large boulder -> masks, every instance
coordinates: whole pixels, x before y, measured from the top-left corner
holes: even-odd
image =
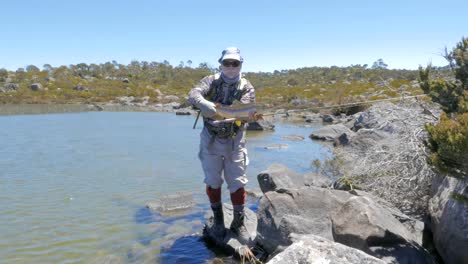
[[[313,235],[296,236],[292,235],[294,243],[288,247],[282,252],[278,254],[267,263],[270,264],[282,264],[286,263],[291,264],[316,263],[351,264],[384,264],[385,262],[369,255],[359,250],[331,241],[319,236]]]
[[[417,242],[413,240],[413,234],[401,223],[393,216],[391,212],[366,196],[357,196],[350,199],[337,211],[332,214],[332,228],[335,241],[360,250],[377,257],[390,259],[394,262],[399,263],[431,263],[432,261],[429,255]]]
[[[10,83],[5,83],[4,86],[5,91],[17,91],[19,89],[19,85],[18,84]]]
[[[42,84],[38,83],[34,83],[30,85],[29,84],[29,88],[34,91],[40,91],[45,89],[43,87]]]
[[[447,263],[468,263],[468,179],[459,179],[450,177],[439,176],[433,179],[433,190],[434,194],[429,203],[429,210],[432,222],[432,228],[434,243],[443,260]]]
[[[257,232],[257,240],[269,254],[277,250],[289,246],[292,242],[289,237],[290,233],[307,234],[313,234],[321,236],[330,240],[333,240],[331,221],[331,213],[338,210],[352,195],[347,192],[329,189],[314,187],[304,187],[297,189],[279,189],[275,191],[266,192],[260,200],[257,212],[258,223]]]
[[[291,170],[286,166],[282,164],[271,164],[267,169],[263,171],[258,174],[257,178],[260,188],[263,193],[270,191],[275,191],[281,189],[299,188],[304,186],[304,181],[302,176]]]

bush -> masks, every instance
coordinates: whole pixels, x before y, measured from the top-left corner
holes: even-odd
[[[420,85],[423,91],[430,96],[432,100],[441,104],[446,114],[442,114],[439,123],[435,125],[427,125],[426,128],[429,133],[429,145],[433,152],[430,157],[430,161],[441,170],[448,172],[455,176],[467,177],[468,173],[468,38],[463,38],[451,52],[446,54],[445,58],[447,59],[452,70],[453,78],[448,80],[440,78],[431,79],[431,65],[424,70],[420,67]]]
[[[443,113],[439,123],[435,125],[427,125],[426,128],[430,135],[429,142],[434,152],[430,157],[430,161],[440,169],[446,171],[454,173],[463,177],[467,176],[468,168],[468,113],[458,114],[451,119],[447,115]]]

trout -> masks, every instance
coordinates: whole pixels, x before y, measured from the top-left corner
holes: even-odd
[[[253,103],[246,104],[235,104],[227,106],[227,105],[216,104],[216,114],[211,118],[219,122],[240,121],[248,121],[253,119],[254,116],[257,119],[261,119],[261,115],[257,113],[258,107]]]

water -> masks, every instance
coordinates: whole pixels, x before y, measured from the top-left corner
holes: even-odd
[[[202,181],[202,170],[197,156],[201,124],[193,131],[194,116],[176,116],[172,113],[102,112],[82,112],[57,114],[0,116],[0,263],[102,263],[106,261],[145,263],[201,263],[216,256],[199,238],[208,209]],[[257,189],[256,175],[273,163],[279,162],[300,173],[311,171],[311,160],[331,157],[328,149],[307,138],[316,127],[306,127],[285,123],[277,123],[275,132],[248,133],[247,145],[250,159],[248,189]],[[151,212],[144,207],[146,202],[174,192],[192,192],[197,206],[179,215],[166,216]],[[287,142],[289,149],[265,150],[265,146]],[[282,139],[281,135],[302,135],[306,140],[297,142]],[[227,190],[223,189],[223,200],[228,201]],[[255,209],[254,201],[249,201],[249,206]]]

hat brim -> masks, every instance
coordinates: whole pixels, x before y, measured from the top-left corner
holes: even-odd
[[[240,62],[242,61],[240,55],[238,54],[227,54],[225,55],[221,58],[219,62],[221,62],[228,59],[235,60],[239,61]]]

